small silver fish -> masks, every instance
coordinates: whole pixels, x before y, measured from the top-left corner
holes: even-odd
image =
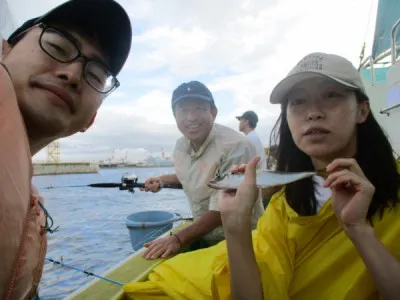
[[[258,170],[256,173],[256,184],[257,188],[265,188],[274,186],[283,185],[308,177],[318,174],[315,172],[285,172],[266,170]],[[211,188],[219,190],[233,190],[237,189],[244,179],[244,173],[236,174],[226,173],[218,176],[209,182],[208,185]]]

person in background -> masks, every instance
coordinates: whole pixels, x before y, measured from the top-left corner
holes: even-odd
[[[236,117],[239,122],[239,131],[245,134],[247,137],[256,148],[257,154],[260,158],[259,166],[262,170],[267,168],[265,151],[261,141],[258,135],[255,130],[257,126],[258,122],[258,115],[253,111],[246,111],[240,116]]]
[[[97,111],[105,98],[120,85],[116,77],[121,70],[130,52],[132,35],[130,20],[126,12],[117,2],[110,0],[70,0],[43,15],[27,21],[2,42],[2,54],[0,66],[0,202],[0,252],[1,256],[0,289],[0,298],[5,300],[38,299],[38,287],[42,274],[47,246],[47,232],[54,232],[49,215],[44,206],[44,201],[31,183],[33,170],[32,157],[51,142],[57,139],[85,131],[93,124]]]
[[[242,135],[234,130],[214,122],[217,115],[217,110],[212,93],[204,84],[198,81],[191,81],[180,85],[173,91],[171,104],[173,113],[178,127],[183,136],[177,140],[173,154],[174,165],[176,173],[150,178],[145,182],[145,188],[141,190],[156,192],[160,191],[160,184],[181,184],[187,197],[194,219],[193,224],[173,235],[155,240],[145,244],[147,250],[142,254],[147,259],[165,258],[179,252],[182,248],[191,244],[192,249],[207,247],[224,239],[224,232],[221,226],[221,218],[218,208],[218,201],[219,193],[209,188],[206,184],[218,175],[229,172],[232,165],[247,163],[256,153],[254,146]],[[261,198],[255,205],[251,218],[251,225],[254,229],[263,211]]]

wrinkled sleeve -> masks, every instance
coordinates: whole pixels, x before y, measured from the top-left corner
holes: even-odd
[[[289,299],[288,290],[293,275],[294,255],[294,246],[288,241],[288,217],[286,213],[284,202],[284,193],[281,191],[274,195],[268,207],[263,215],[259,220],[257,229],[253,233],[253,244],[256,258],[260,271],[264,295],[264,299],[273,300],[282,300]],[[212,293],[214,299],[226,300],[231,298],[230,281],[228,259],[226,252],[214,258],[213,271]]]
[[[256,156],[256,152],[255,148],[252,143],[245,141],[247,142],[240,142],[235,145],[230,151],[225,154],[222,154],[219,166],[216,171],[216,174],[223,174],[229,172],[234,165],[247,164],[249,160]],[[219,194],[222,192],[215,190],[210,198],[209,209],[217,211],[219,210],[218,205]]]

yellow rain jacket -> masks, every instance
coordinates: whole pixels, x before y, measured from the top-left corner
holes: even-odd
[[[285,196],[283,190],[274,195],[264,214],[259,221],[257,230],[253,231],[253,243],[257,261],[261,274],[265,299],[272,300],[298,299],[355,300],[381,299],[374,283],[357,251],[338,223],[329,199],[315,216],[301,217],[289,207],[285,200]],[[124,289],[126,298],[138,300],[153,299],[185,299],[198,300],[213,299],[226,300],[231,298],[228,260],[225,241],[213,247],[179,255],[164,262],[154,269],[146,282],[125,284]],[[387,211],[382,220],[374,218],[374,225],[377,235],[391,253],[400,261],[400,207],[396,210]]]

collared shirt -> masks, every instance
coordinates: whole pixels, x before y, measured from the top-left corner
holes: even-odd
[[[173,157],[176,174],[182,185],[189,202],[192,213],[195,220],[202,216],[206,211],[211,210],[218,211],[218,200],[220,192],[208,187],[207,183],[214,178],[218,174],[228,173],[233,165],[245,164],[257,154],[254,146],[246,137],[230,128],[215,123],[212,129],[202,146],[195,152],[189,140],[184,137],[179,138],[174,149]],[[217,242],[224,239],[224,235],[222,227],[218,227],[204,237],[207,240],[211,242]],[[262,206],[261,195],[254,208],[252,223],[253,228],[257,226],[257,221],[264,211]]]

